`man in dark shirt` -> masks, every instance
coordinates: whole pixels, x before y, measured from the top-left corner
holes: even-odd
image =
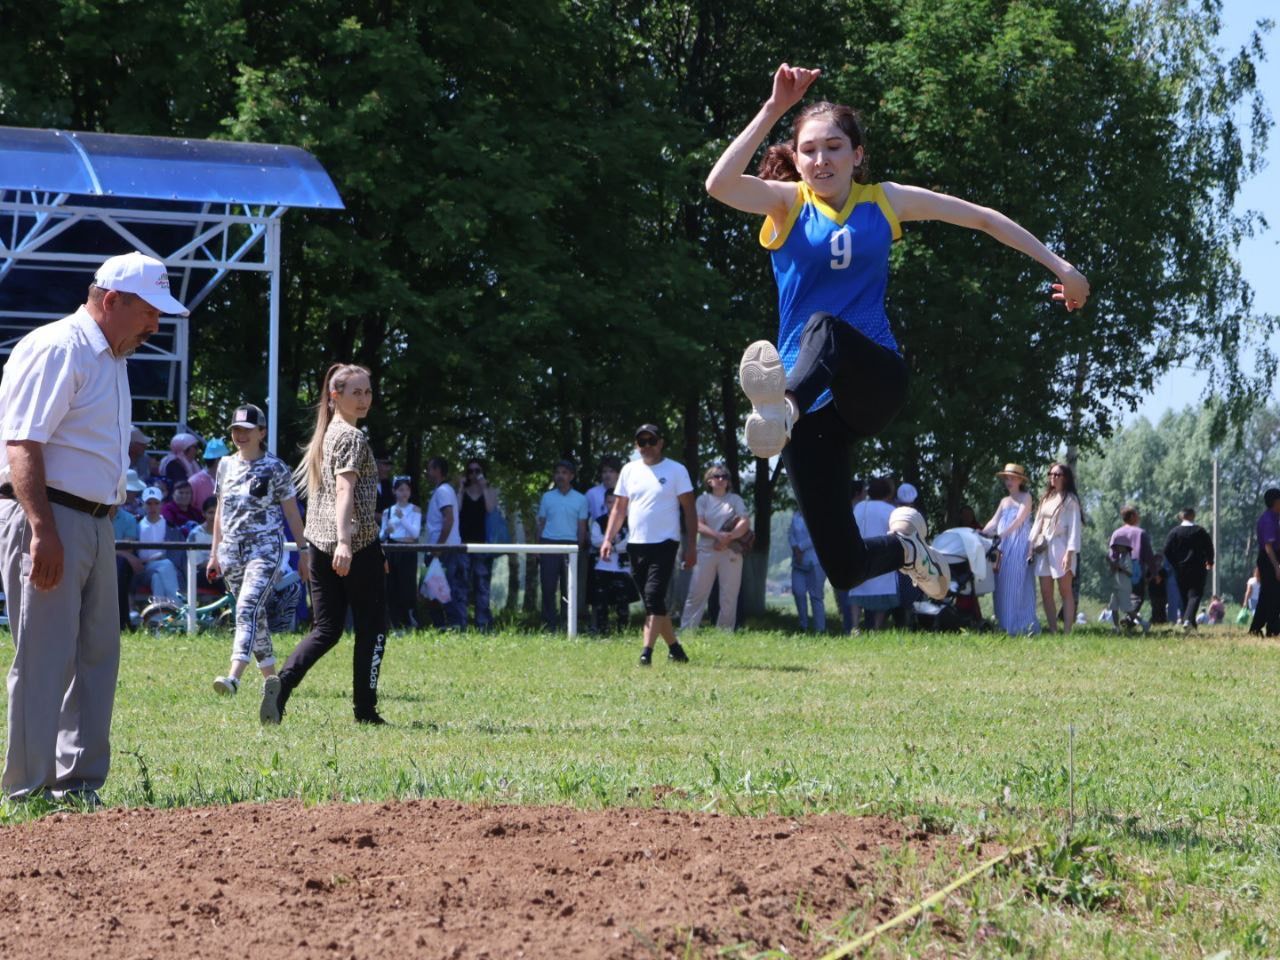
[[[1189,507],[1181,511],[1181,523],[1168,534],[1163,553],[1174,570],[1176,582],[1183,599],[1183,617],[1185,630],[1195,630],[1198,608],[1204,589],[1206,574],[1214,565],[1214,550],[1211,537],[1205,529],[1195,523],[1195,510]]]

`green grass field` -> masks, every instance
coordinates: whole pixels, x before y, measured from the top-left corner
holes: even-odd
[[[226,666],[227,637],[126,638],[114,726],[115,768],[103,798],[110,804],[180,806],[298,797],[315,802],[437,796],[469,801],[597,806],[654,804],[731,813],[885,812],[943,830],[1012,844],[1045,841],[1043,852],[1021,867],[986,876],[948,901],[942,917],[968,938],[963,945],[936,939],[930,922],[880,943],[878,955],[910,956],[948,951],[995,956],[1237,957],[1280,955],[1280,648],[1228,630],[1122,639],[1093,628],[1064,639],[884,634],[858,638],[704,631],[687,639],[694,662],[683,669],[660,658],[648,672],[634,666],[638,643],[515,633],[393,636],[384,663],[381,707],[391,727],[359,728],[350,718],[350,639],[321,663],[295,695],[281,728],[260,728],[256,715],[258,681],[251,676],[236,701],[216,698],[208,682]],[[1074,726],[1074,833],[1065,846],[1069,798],[1068,725]],[[41,814],[42,806],[4,807],[7,823]],[[920,895],[952,879],[940,873],[921,882]]]

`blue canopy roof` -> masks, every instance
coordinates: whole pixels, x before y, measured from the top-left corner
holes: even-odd
[[[301,208],[340,209],[344,206],[329,176],[314,156],[301,148],[280,145],[78,132],[0,126],[0,190],[6,189],[147,200],[258,204]]]

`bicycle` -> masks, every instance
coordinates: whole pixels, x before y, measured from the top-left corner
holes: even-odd
[[[141,612],[139,621],[141,628],[151,634],[172,633],[185,633],[187,628],[188,604],[181,596],[177,599],[153,598]],[[235,609],[234,598],[225,592],[221,597],[205,605],[196,607],[194,612],[198,632],[214,629],[229,629],[234,625]]]

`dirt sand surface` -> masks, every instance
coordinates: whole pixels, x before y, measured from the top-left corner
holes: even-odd
[[[818,936],[854,908],[868,909],[880,920],[902,906],[879,892],[885,852],[912,846],[923,864],[954,847],[955,840],[914,832],[891,819],[836,816],[749,818],[638,809],[587,811],[551,807],[469,806],[447,801],[309,807],[293,802],[182,810],[110,810],[92,814],[61,814],[0,832],[0,957],[63,956],[153,958],[459,958],[716,956],[719,947],[750,943],[741,955],[784,947],[795,956],[817,956],[832,945]]]

